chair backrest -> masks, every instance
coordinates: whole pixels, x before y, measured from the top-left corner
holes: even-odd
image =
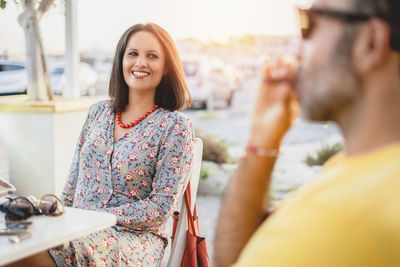
[[[181,264],[186,244],[187,236],[187,228],[188,228],[186,216],[187,216],[186,206],[183,195],[180,201],[180,213],[173,244],[171,249],[170,242],[166,249],[164,257],[163,266],[173,267],[180,266]],[[190,184],[191,194],[191,205],[192,211],[194,208],[198,187],[202,159],[203,149],[203,144],[201,138],[195,138],[194,155],[191,164]],[[167,258],[168,258],[168,262],[166,263]],[[171,223],[172,225],[172,218]],[[171,231],[172,233],[172,226]]]

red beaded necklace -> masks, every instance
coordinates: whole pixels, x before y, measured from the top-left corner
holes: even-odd
[[[150,114],[156,110],[159,106],[158,105],[154,105],[148,112],[147,111],[144,115],[138,119],[132,122],[127,124],[123,124],[121,120],[121,111],[118,111],[116,117],[117,124],[122,128],[129,128],[133,127],[143,120]]]

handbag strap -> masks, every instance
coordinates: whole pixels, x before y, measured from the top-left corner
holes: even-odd
[[[190,231],[197,236],[199,236],[199,230],[197,213],[196,204],[194,206],[194,211],[192,214],[191,205],[191,199],[190,180],[189,182],[184,195],[185,197],[185,201],[187,212],[188,230],[192,230]],[[194,222],[195,220],[196,222],[196,223]]]

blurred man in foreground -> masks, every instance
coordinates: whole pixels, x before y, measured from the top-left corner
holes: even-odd
[[[292,65],[281,62],[266,69],[255,107],[253,122],[246,155],[242,158],[229,186],[221,210],[215,242],[214,260],[215,266],[344,266],[400,266],[400,74],[400,2],[396,0],[317,0],[309,10],[299,10],[302,25],[303,45],[300,68],[296,81],[296,69]],[[335,121],[340,127],[345,138],[345,151],[328,162],[317,179],[301,188],[281,204],[279,208],[265,221],[266,210],[265,205],[271,174],[282,138],[289,128],[296,113],[297,94],[300,100],[301,112],[305,118],[317,121]]]

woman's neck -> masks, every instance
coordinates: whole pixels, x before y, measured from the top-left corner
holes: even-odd
[[[129,102],[124,111],[124,113],[133,114],[141,114],[146,112],[150,109],[155,105],[154,100],[154,94],[150,94],[148,93],[144,94],[132,93],[129,96]]]

